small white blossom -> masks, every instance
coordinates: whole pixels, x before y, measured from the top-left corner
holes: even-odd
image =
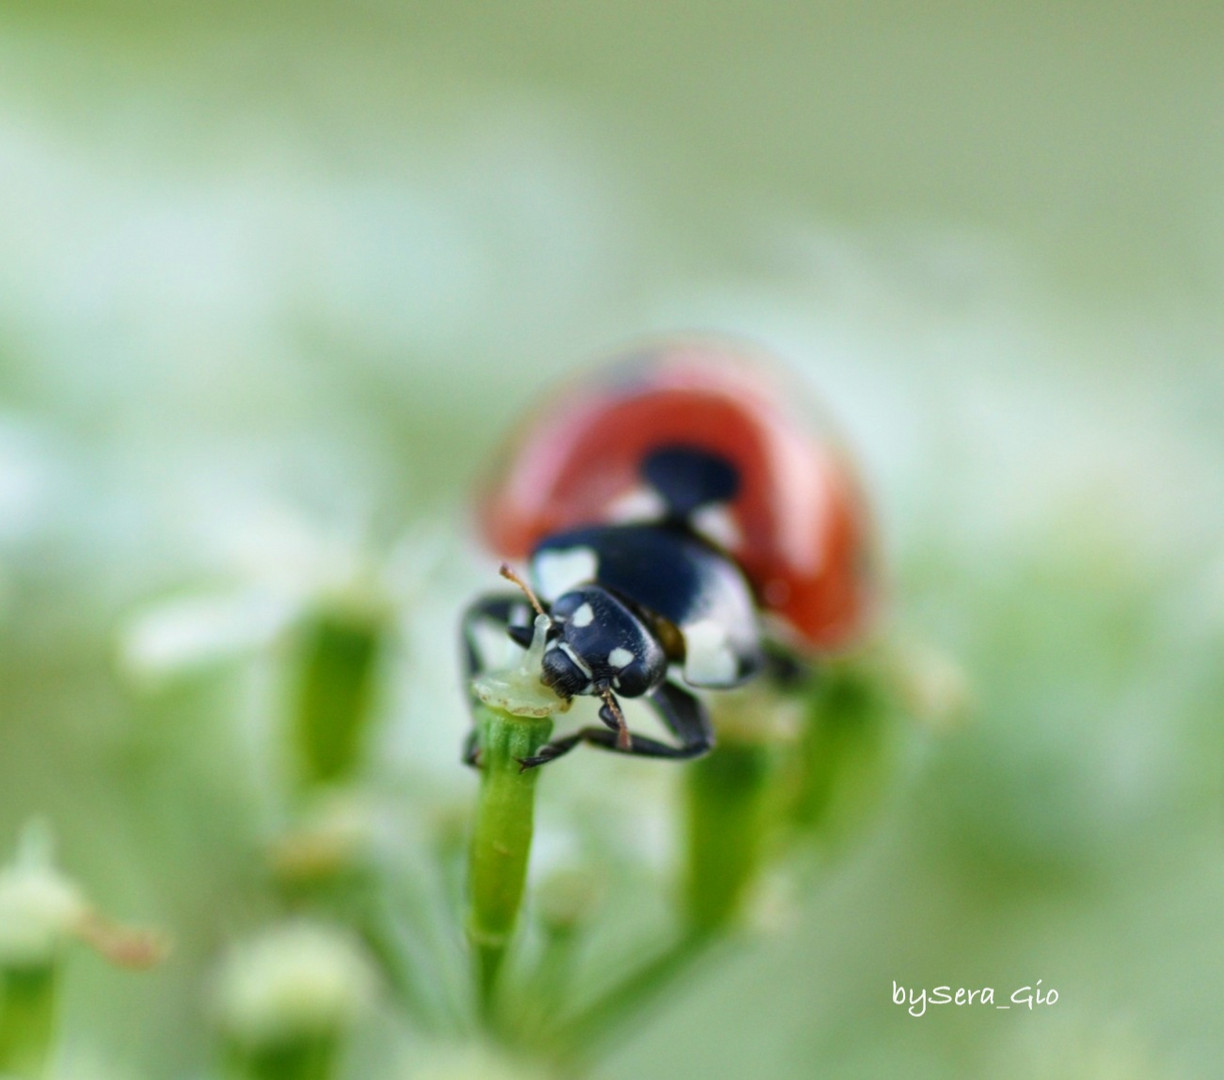
[[[90,910],[79,888],[51,864],[50,839],[44,827],[34,824],[26,827],[16,860],[0,870],[0,968],[34,968],[54,963],[64,943],[78,934]]]
[[[934,647],[916,643],[906,643],[896,648],[891,658],[892,666],[891,672],[903,701],[915,717],[936,731],[952,730],[964,723],[973,710],[973,694],[967,673],[952,656]]]
[[[319,924],[296,922],[277,927],[255,941],[234,947],[224,964],[216,988],[216,1007],[219,1024],[226,1035],[243,1045],[258,1046],[300,1038],[337,1035],[353,1026],[373,1001],[376,983],[374,969],[356,942],[344,931]]]
[[[76,884],[54,867],[52,834],[44,822],[35,820],[24,828],[13,863],[0,869],[0,968],[34,968],[55,964],[64,945],[71,939],[85,943],[115,965],[136,969],[145,968],[160,962],[169,946],[159,935],[120,926],[99,915]]]
[[[306,615],[315,610],[351,611],[379,618],[409,606],[432,573],[443,553],[443,531],[433,526],[418,526],[388,545],[371,540],[368,527],[354,520],[323,524],[305,514],[277,504],[239,502],[210,522],[205,539],[222,581],[219,586],[162,598],[136,610],[119,632],[118,655],[121,668],[136,681],[153,682],[272,646]]]

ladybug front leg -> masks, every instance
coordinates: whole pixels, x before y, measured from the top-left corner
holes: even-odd
[[[463,652],[465,687],[478,675],[492,668],[503,666],[507,660],[506,636],[524,649],[531,644],[533,613],[521,593],[498,593],[484,596],[472,603],[465,612],[462,621]]]
[[[664,723],[680,742],[680,746],[673,746],[652,738],[630,733],[630,748],[619,752],[638,756],[686,760],[702,756],[712,749],[714,742],[713,730],[706,709],[697,697],[675,684],[665,682],[648,696]],[[567,753],[581,742],[611,750],[617,750],[618,735],[614,718],[608,706],[604,705],[599,712],[607,728],[588,727],[543,746],[537,755],[519,760],[524,769],[539,766]]]
[[[479,769],[482,764],[479,727],[473,727],[465,740],[462,759],[463,763],[473,768]]]
[[[507,635],[514,643],[526,649],[532,638],[532,612],[521,593],[489,594],[477,600],[467,609],[462,620],[463,658],[465,689],[470,687],[471,682],[478,674],[505,663]],[[466,740],[462,761],[473,767],[480,768],[479,732],[474,727]]]

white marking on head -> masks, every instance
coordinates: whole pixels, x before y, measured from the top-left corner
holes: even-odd
[[[580,628],[590,625],[594,620],[594,612],[590,603],[583,603],[573,614],[571,620],[573,625]]]
[[[587,676],[588,680],[593,680],[593,674],[589,666],[578,656],[568,642],[561,642],[559,646],[562,650],[579,669]]]
[[[689,523],[694,530],[712,542],[729,550],[735,550],[743,544],[743,536],[738,524],[726,504],[711,504],[699,508],[690,516]]]
[[[539,552],[532,560],[531,571],[537,590],[544,599],[552,601],[577,586],[594,580],[598,567],[598,559],[596,553],[588,547],[578,547],[568,550],[547,550]]]
[[[619,670],[629,665],[634,659],[634,655],[629,649],[617,646],[609,653],[607,659],[607,663],[609,667]]]
[[[620,496],[608,505],[606,515],[608,521],[619,524],[658,521],[665,517],[667,512],[667,504],[660,494],[652,488],[638,486]]]
[[[714,620],[701,620],[684,628],[686,655],[684,667],[684,679],[692,685],[716,687],[734,685],[739,676],[739,665],[722,626]]]

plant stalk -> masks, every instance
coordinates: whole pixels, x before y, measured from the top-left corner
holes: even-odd
[[[469,852],[469,910],[467,931],[475,962],[478,1002],[482,1019],[489,1025],[494,1020],[497,987],[522,903],[533,831],[537,769],[522,770],[520,759],[534,756],[552,733],[552,719],[521,717],[478,704],[474,712],[479,731],[481,785]]]
[[[711,754],[687,767],[686,782],[688,860],[684,885],[684,906],[690,933],[700,938],[732,927],[749,897],[764,860],[769,820],[773,757],[770,745],[760,742],[725,738]]]
[[[385,628],[381,617],[372,611],[323,611],[309,619],[299,631],[299,679],[295,692],[293,729],[301,780],[308,786],[349,780],[360,764],[373,709],[377,666]]]
[[[56,1016],[57,964],[51,963],[30,967],[0,969],[0,1073],[24,1080],[37,1080],[43,1076],[53,1048]]]

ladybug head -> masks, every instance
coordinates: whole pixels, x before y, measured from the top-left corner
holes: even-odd
[[[543,681],[564,698],[580,694],[598,694],[610,689],[625,697],[641,696],[658,686],[666,675],[667,659],[662,646],[638,616],[604,589],[597,586],[584,586],[565,593],[550,607],[555,629],[543,659]]]

